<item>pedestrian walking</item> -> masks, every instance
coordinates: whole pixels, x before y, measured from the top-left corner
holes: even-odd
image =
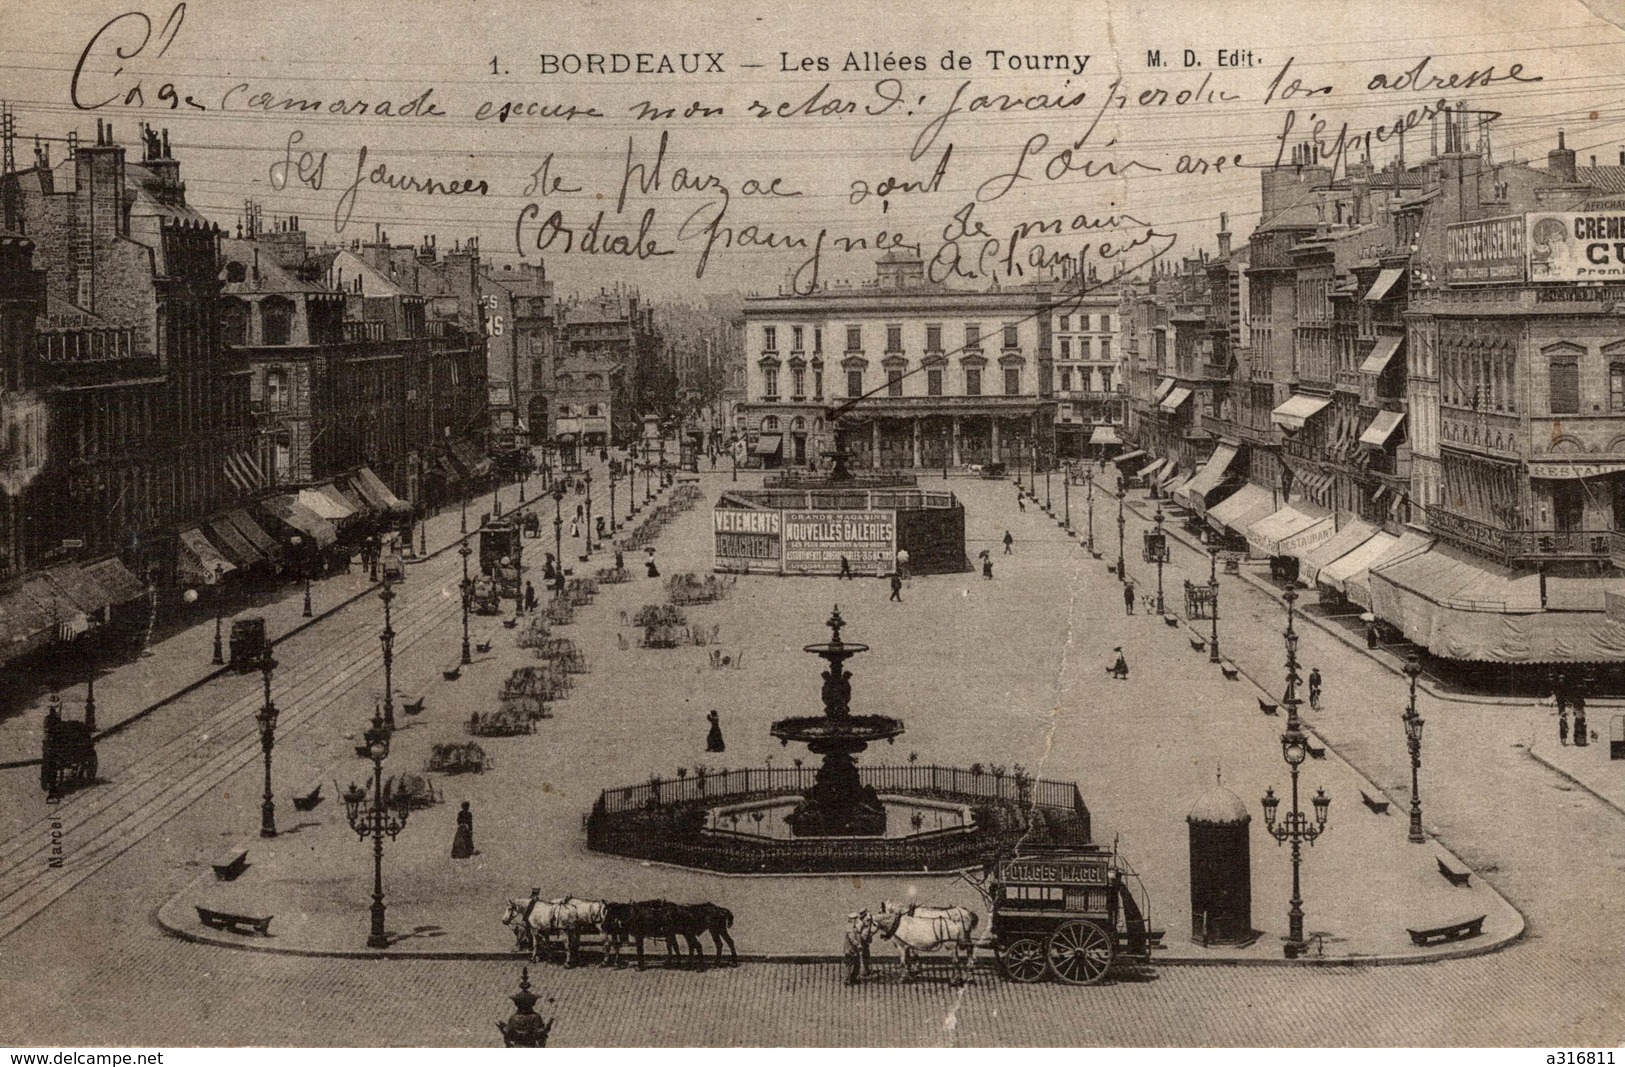
[[[615,550],[615,569],[618,571],[624,570],[624,557],[623,550],[618,547]]]
[[[1133,615],[1136,597],[1134,584],[1132,580],[1127,580],[1123,587],[1123,598],[1127,615]]]
[[[725,742],[720,728],[719,713],[714,709],[708,712],[707,719],[709,726],[706,744],[706,751],[712,753],[720,753],[725,751]]]
[[[899,573],[893,573],[890,578],[890,601],[901,602],[902,579]]]
[[[1013,537],[1010,531],[1006,530],[1003,536],[1002,541],[1004,548],[1004,555],[1012,555]]]
[[[897,553],[897,565],[900,576],[905,580],[909,577],[908,569],[910,557],[906,549],[900,549]]]
[[[473,832],[473,818],[469,801],[463,801],[456,819],[457,824],[451,851],[451,859],[466,859],[478,854],[474,847]]]
[[[650,578],[658,578],[660,573],[656,564],[654,548],[652,546],[647,549],[646,564],[646,575]]]
[[[1019,511],[1025,513],[1025,498],[1019,487],[1017,490],[1017,502]]]
[[[1567,747],[1569,740],[1569,722],[1566,709],[1560,708],[1558,713],[1559,717],[1559,721],[1558,725],[1560,744]]]
[[[1116,656],[1114,663],[1107,669],[1107,673],[1117,680],[1127,680],[1129,669],[1121,646],[1114,648]]]
[[[846,970],[845,985],[856,985],[871,973],[870,964],[870,945],[873,933],[862,912],[849,914],[843,947],[843,962]]]
[[[1314,710],[1319,710],[1322,685],[1321,675],[1317,668],[1312,668],[1308,678],[1310,707]]]
[[[838,578],[853,579],[854,577],[851,571],[849,559],[843,554],[840,558],[840,568]]]
[[[524,587],[524,603],[526,612],[534,612],[538,605],[538,599],[534,587],[531,582],[527,580]]]
[[[993,577],[993,566],[990,554],[984,550],[980,556],[982,563],[982,573],[984,580],[991,580]]]
[[[603,540],[605,536],[605,520],[603,516],[595,516],[595,524],[596,536],[599,541]]]

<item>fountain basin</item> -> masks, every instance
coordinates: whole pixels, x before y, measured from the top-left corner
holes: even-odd
[[[791,717],[775,721],[771,727],[771,735],[785,743],[794,742],[809,744],[835,742],[843,745],[849,743],[862,746],[881,740],[889,741],[904,732],[902,720],[884,715],[848,715],[840,717],[814,715]]]
[[[974,814],[970,805],[895,794],[878,794],[886,814],[883,833],[877,834],[828,835],[825,840],[903,840],[972,833],[977,829]],[[791,795],[724,805],[709,809],[705,816],[704,833],[757,840],[794,841],[797,836],[786,818],[798,807],[802,798]]]

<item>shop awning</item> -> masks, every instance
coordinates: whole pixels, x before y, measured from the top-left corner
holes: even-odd
[[[465,438],[460,437],[452,439],[450,446],[455,458],[471,476],[482,477],[491,470],[491,461],[486,457],[481,455],[472,443]]]
[[[1150,477],[1163,468],[1167,461],[1165,458],[1158,458],[1138,470],[1136,476],[1140,478],[1146,478]]]
[[[27,574],[23,580],[24,591],[45,610],[44,632],[38,635],[42,639],[69,640],[91,628],[88,613],[96,609],[81,606],[69,590],[70,582],[60,580],[56,572],[61,570],[60,566]],[[94,604],[96,597],[80,594],[85,604]]]
[[[359,516],[372,514],[377,509],[361,493],[345,480],[341,479],[331,483],[331,488],[339,493],[342,498],[355,512]]]
[[[1270,514],[1276,510],[1275,496],[1271,492],[1251,483],[1245,483],[1233,495],[1209,509],[1206,519],[1210,527],[1217,530],[1229,529],[1243,534],[1253,522]]]
[[[436,458],[436,469],[449,485],[460,483],[462,479],[462,474],[447,454],[441,453]]]
[[[354,516],[354,511],[343,497],[335,490],[329,493],[330,486],[322,486],[314,488],[306,488],[299,491],[297,499],[302,506],[324,519],[335,522],[342,522]]]
[[[1377,528],[1359,519],[1351,519],[1330,538],[1300,557],[1300,578],[1312,584],[1319,580],[1321,572],[1330,564],[1350,553],[1376,536],[1379,532]]]
[[[1159,488],[1168,488],[1177,477],[1179,472],[1179,466],[1177,462],[1171,462],[1155,477]]]
[[[1206,496],[1219,486],[1236,456],[1239,447],[1221,442],[1206,462],[1186,485],[1174,491],[1175,501],[1200,515],[1206,509]]]
[[[336,543],[337,534],[333,524],[305,506],[293,495],[283,495],[269,498],[261,502],[262,507],[289,526],[315,541],[318,547],[326,547]]]
[[[1093,428],[1089,441],[1090,445],[1118,445],[1123,444],[1114,426],[1098,426]]]
[[[1142,449],[1134,449],[1112,458],[1112,462],[1118,465],[1122,465],[1147,455]]]
[[[54,633],[61,610],[53,612],[49,599],[43,603],[31,593],[26,580],[19,580],[0,590],[0,659],[9,658],[44,643]]]
[[[282,549],[275,539],[260,526],[244,508],[237,508],[227,513],[227,518],[242,536],[268,558],[277,560],[282,554]]]
[[[782,435],[762,435],[757,441],[752,449],[753,454],[765,456],[778,454],[782,447]]]
[[[209,520],[204,525],[214,537],[216,543],[223,547],[225,555],[240,567],[249,567],[264,561],[264,556],[251,544],[244,537],[225,516]]]
[[[356,471],[352,478],[352,483],[382,511],[406,514],[411,512],[411,506],[394,494],[385,482],[368,467],[364,466]]]
[[[1374,348],[1362,363],[1359,369],[1362,373],[1380,375],[1385,369],[1404,341],[1403,335],[1385,335],[1378,339]]]
[[[1171,413],[1177,411],[1179,407],[1189,400],[1192,394],[1192,390],[1184,387],[1179,387],[1174,389],[1160,402],[1159,406],[1162,411]]]
[[[225,575],[236,570],[236,565],[222,555],[208,540],[199,528],[187,528],[179,532],[181,551],[179,555],[179,569],[185,581],[192,584],[214,584]]]
[[[1281,508],[1250,525],[1246,533],[1250,548],[1259,554],[1271,556],[1295,556],[1328,540],[1334,533],[1332,515],[1324,510],[1301,500]]]
[[[1163,400],[1173,389],[1175,385],[1175,379],[1171,378],[1164,378],[1158,384],[1151,397],[1151,403],[1158,406]]]
[[[1294,430],[1301,429],[1307,420],[1326,408],[1331,402],[1329,398],[1305,394],[1296,394],[1272,411],[1271,417],[1273,424]]]
[[[1407,529],[1397,538],[1383,533],[1326,568],[1321,574],[1320,581],[1333,586],[1354,603],[1369,610],[1373,607],[1369,573],[1373,568],[1386,565],[1425,550],[1433,543],[1431,538],[1417,531]]]
[[[120,605],[142,597],[147,593],[147,587],[114,556],[96,562],[84,565],[81,570],[100,585],[106,593],[108,605]]]
[[[1404,268],[1388,268],[1381,270],[1371,288],[1365,295],[1364,299],[1368,301],[1378,301],[1384,298],[1404,273]]]
[[[1359,440],[1360,445],[1378,449],[1384,448],[1388,440],[1404,419],[1404,413],[1384,410],[1377,413],[1370,424],[1361,434]]]
[[[1196,476],[1195,472],[1187,472],[1170,482],[1166,482],[1162,485],[1169,497],[1177,501],[1181,495]]]

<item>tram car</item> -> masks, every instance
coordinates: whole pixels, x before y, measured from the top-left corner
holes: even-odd
[[[41,787],[49,796],[59,794],[65,786],[91,783],[96,779],[98,764],[93,731],[88,723],[81,721],[63,721],[57,704],[53,703],[44,720],[40,781]]]
[[[1163,931],[1151,929],[1147,898],[1139,877],[1115,850],[1095,845],[1032,846],[997,864],[990,880],[991,932],[1003,974],[1013,982],[1034,983],[1047,977],[1069,984],[1093,984],[1102,980],[1114,966],[1124,963],[1144,965],[1161,945]]]

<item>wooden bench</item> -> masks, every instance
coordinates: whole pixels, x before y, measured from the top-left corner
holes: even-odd
[[[1446,864],[1444,859],[1435,857],[1439,873],[1449,881],[1455,887],[1468,887],[1470,883],[1471,872],[1457,870]]]
[[[230,851],[223,854],[215,861],[211,865],[217,879],[223,881],[233,881],[242,874],[247,867],[248,851],[244,850]]]
[[[476,652],[480,654],[488,654],[491,650],[493,642],[490,639],[482,642],[476,642],[474,647]]]
[[[1463,919],[1424,929],[1406,929],[1415,946],[1425,946],[1448,943],[1481,935],[1486,915],[1481,914],[1475,917]]]
[[[1163,619],[1166,625],[1171,628],[1177,628],[1180,623],[1178,616],[1171,614],[1164,614]]]
[[[1187,635],[1192,650],[1196,652],[1205,652],[1207,645],[1206,641],[1193,635]]]
[[[1227,680],[1234,681],[1239,680],[1239,667],[1232,662],[1226,661],[1222,661],[1220,665],[1221,673]]]
[[[1367,808],[1375,814],[1389,814],[1390,802],[1385,799],[1376,799],[1367,794],[1362,790],[1360,793],[1362,801]]]
[[[1324,746],[1317,746],[1306,743],[1306,749],[1310,758],[1323,761],[1326,757],[1326,750]]]
[[[402,711],[406,714],[415,715],[423,712],[426,698],[421,695],[414,697],[410,697],[404,694],[397,694]]]
[[[1259,706],[1262,713],[1273,716],[1278,714],[1278,705],[1267,701],[1260,697],[1258,701]]]
[[[246,935],[251,933],[269,937],[268,928],[273,916],[256,917],[218,911],[195,905],[199,920],[206,926],[223,931]]]
[[[449,681],[455,681],[459,679],[461,673],[460,664],[448,668],[444,668],[442,672],[444,680]]]
[[[314,809],[323,799],[321,795],[322,786],[319,782],[315,787],[305,794],[295,796],[292,802],[296,812],[308,812]]]

